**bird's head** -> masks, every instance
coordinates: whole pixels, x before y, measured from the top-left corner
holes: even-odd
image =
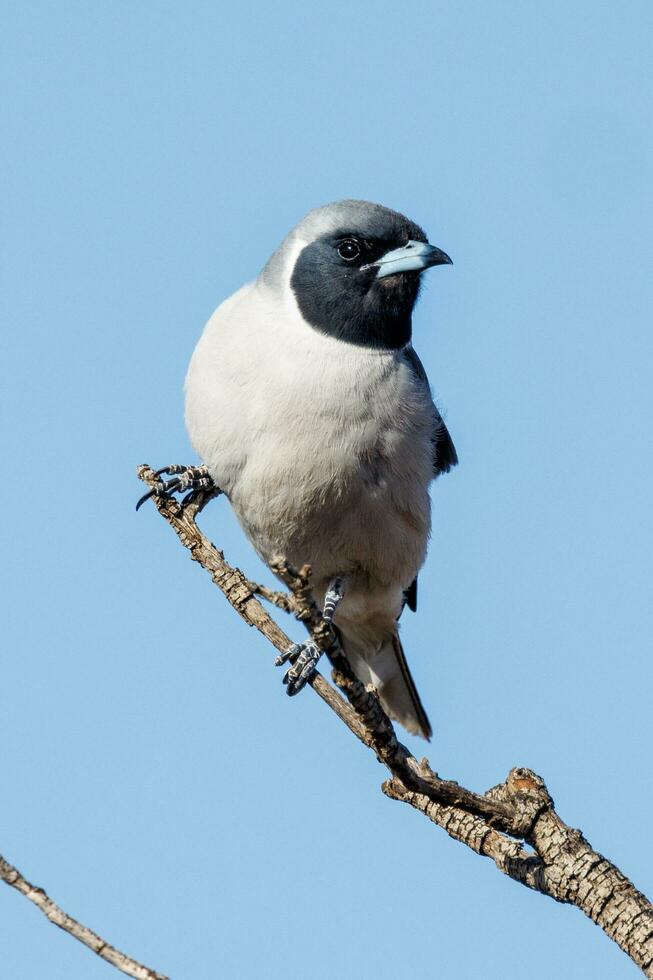
[[[396,349],[405,345],[411,338],[411,314],[419,292],[421,273],[432,266],[452,263],[448,255],[428,242],[426,235],[420,227],[399,213],[377,204],[354,200],[345,200],[310,211],[290,233],[264,269],[260,279],[268,285],[291,290],[303,319],[315,329],[350,343],[382,349]]]

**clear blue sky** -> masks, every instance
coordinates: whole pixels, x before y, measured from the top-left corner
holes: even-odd
[[[616,980],[638,975],[631,963],[581,914],[522,889],[409,810],[380,796],[383,771],[312,694],[288,700],[266,643],[241,623],[150,508],[136,515],[136,464],[193,460],[183,426],[182,383],[189,354],[212,308],[257,271],[293,223],[310,207],[348,195],[376,200],[410,214],[455,261],[454,268],[432,272],[415,320],[415,341],[459,449],[461,466],[434,487],[434,531],[416,616],[405,615],[403,639],[436,731],[429,758],[441,773],[483,791],[520,763],[543,773],[564,817],[653,894],[653,857],[641,837],[653,804],[648,762],[652,734],[651,495],[653,155],[651,81],[653,10],[650,0],[551,2],[273,3],[66,2],[6,4],[2,34],[4,201],[2,278],[4,463],[1,852],[69,910],[125,950],[179,980],[340,978],[456,975],[460,980],[564,977]],[[113,970],[50,925],[19,896],[2,886],[0,904],[3,975],[16,980],[102,980]],[[206,513],[205,527],[231,558],[255,575],[260,570],[223,500]]]

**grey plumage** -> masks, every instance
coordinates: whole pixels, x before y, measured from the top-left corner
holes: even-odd
[[[214,479],[228,497],[247,535],[264,560],[283,553],[294,565],[312,564],[315,597],[321,606],[330,583],[338,577],[344,584],[344,596],[333,617],[353,667],[362,681],[376,684],[387,711],[410,730],[428,737],[431,729],[403,656],[396,625],[405,601],[414,606],[417,572],[423,563],[430,526],[429,482],[457,462],[455,447],[432,400],[424,368],[410,345],[412,312],[423,268],[451,261],[428,242],[422,229],[398,213],[369,202],[343,201],[310,212],[288,235],[255,282],[245,286],[215,311],[193,355],[186,380],[186,422],[193,445]]]

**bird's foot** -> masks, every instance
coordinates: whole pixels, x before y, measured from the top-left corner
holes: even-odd
[[[167,497],[174,493],[187,493],[180,503],[183,507],[194,501],[200,493],[210,491],[220,492],[205,466],[186,466],[179,464],[174,464],[154,471],[157,478],[163,475],[172,477],[171,479],[157,480],[148,492],[139,499],[136,506],[136,511],[149,499],[154,496]]]
[[[302,690],[314,672],[322,653],[312,639],[300,644],[292,644],[285,653],[279,655],[275,660],[275,666],[279,666],[296,657],[296,659],[284,676],[283,682],[287,687],[287,695],[293,696]]]
[[[285,653],[279,655],[275,660],[275,665],[279,666],[289,661],[294,661],[284,676],[283,682],[287,687],[287,694],[293,696],[302,690],[314,672],[322,653],[314,640],[310,639],[300,644],[292,644]],[[326,593],[323,605],[323,618],[326,624],[331,625],[336,610],[344,595],[345,587],[343,578],[337,577],[332,580]]]

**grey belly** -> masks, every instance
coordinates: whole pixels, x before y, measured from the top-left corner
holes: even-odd
[[[390,469],[371,472],[362,465],[343,472],[329,474],[311,467],[293,467],[294,473],[269,471],[258,474],[244,474],[231,496],[233,506],[243,527],[262,558],[267,561],[275,555],[282,554],[295,566],[311,563],[315,583],[339,575],[347,575],[370,587],[396,585],[407,588],[424,560],[430,524],[428,488]]]

